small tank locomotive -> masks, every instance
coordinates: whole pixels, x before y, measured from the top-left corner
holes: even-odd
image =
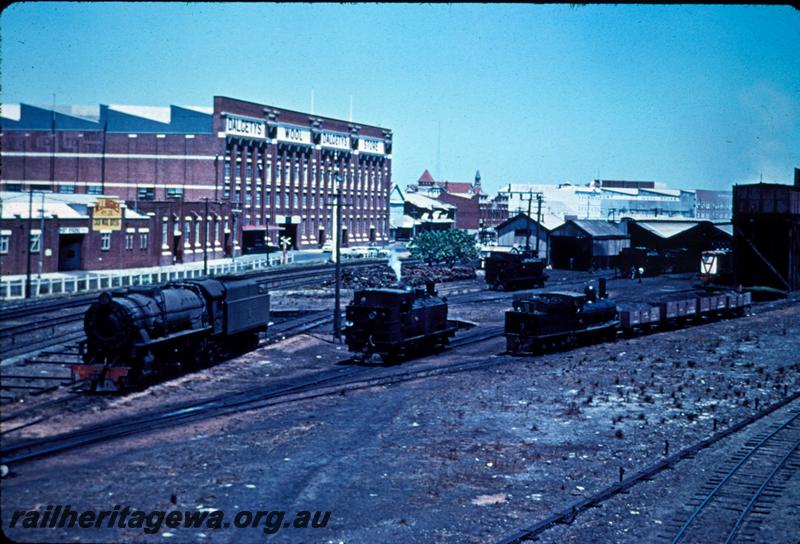
[[[353,302],[346,307],[345,337],[348,348],[363,361],[371,359],[373,355],[379,355],[383,361],[388,362],[421,351],[428,351],[446,346],[457,329],[447,321],[448,307],[445,299],[437,296],[433,284],[429,283],[425,288],[378,288],[355,291]]]
[[[189,280],[161,286],[141,286],[103,292],[88,309],[84,318],[86,341],[83,364],[72,366],[74,378],[90,381],[92,390],[115,391],[137,385],[154,376],[178,370],[193,370],[216,362],[225,356],[253,349],[258,345],[259,333],[267,329],[269,317],[269,295],[265,281],[228,276],[215,279]]]
[[[486,283],[493,289],[500,290],[510,290],[535,287],[543,287],[548,276],[545,272],[545,260],[536,257],[530,252],[507,253],[493,252],[484,261]]]
[[[512,354],[533,354],[570,347],[580,343],[588,343],[614,338],[620,322],[615,303],[607,299],[605,283],[602,279],[599,291],[590,286],[583,293],[562,291],[556,291],[544,293],[521,293],[513,296],[513,309],[505,313],[505,334],[507,341],[507,351]]]

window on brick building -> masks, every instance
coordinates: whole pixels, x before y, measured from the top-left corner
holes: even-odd
[[[268,160],[267,162],[265,179],[267,184],[271,184],[272,182],[272,174],[271,167],[272,163]]]
[[[29,251],[32,253],[36,253],[40,251],[41,241],[41,233],[31,233],[30,238]]]
[[[132,250],[133,248],[133,241],[134,237],[133,234],[126,234],[125,237],[125,249],[128,250]]]
[[[102,232],[100,238],[100,249],[103,251],[107,251],[110,249],[111,237],[111,232]]]
[[[139,235],[140,243],[140,249],[145,251],[148,247],[149,237],[148,233],[142,233]]]
[[[96,195],[102,195],[103,193],[102,185],[96,185],[92,184],[87,186],[87,194]]]
[[[271,204],[271,195],[269,192],[265,192],[264,197],[264,203],[265,207],[269,207]]]
[[[295,209],[299,207],[299,197],[298,193],[294,193],[293,204]]]
[[[167,188],[166,191],[166,197],[169,199],[179,199],[183,197],[183,188],[176,188],[172,187],[174,188]]]
[[[162,220],[162,249],[169,249],[169,220]]]
[[[223,177],[227,180],[231,179],[230,178],[231,172],[231,165],[230,163],[227,159],[224,165],[224,173]]]
[[[155,187],[145,187],[143,188],[137,188],[137,194],[138,200],[155,200]]]
[[[0,237],[0,254],[6,254],[9,252],[10,234],[2,234]]]
[[[75,185],[73,184],[63,184],[59,186],[59,191],[60,193],[69,194],[74,194],[75,192]]]

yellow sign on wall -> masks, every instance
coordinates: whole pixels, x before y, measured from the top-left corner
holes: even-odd
[[[120,231],[122,220],[122,209],[121,202],[114,198],[97,198],[92,217],[92,231]]]

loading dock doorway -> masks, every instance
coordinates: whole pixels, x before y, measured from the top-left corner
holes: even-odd
[[[58,271],[72,271],[81,269],[81,247],[83,239],[83,234],[59,234],[59,241],[58,264]]]

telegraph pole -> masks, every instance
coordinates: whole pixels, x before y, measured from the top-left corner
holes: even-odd
[[[336,184],[336,190],[335,203],[336,207],[335,258],[335,293],[333,323],[334,329],[334,339],[338,344],[341,340],[341,327],[340,304],[341,276],[341,257],[340,253],[341,241],[341,176],[338,171],[338,165],[334,177]]]
[[[43,271],[44,248],[45,236],[45,193],[41,192],[40,226],[39,245],[38,270],[38,280],[41,281],[41,275]]]
[[[530,227],[531,203],[533,196],[532,191],[528,191],[528,204],[526,222],[527,227],[526,236],[526,243],[525,252],[527,256],[530,252],[530,239],[531,231]],[[538,247],[538,226],[537,228],[537,249]]]
[[[536,257],[539,258],[540,233],[541,216],[542,194],[538,192],[537,197],[537,219],[536,242]]]
[[[33,217],[32,219],[33,193],[32,186],[29,185],[29,200],[28,229],[27,252],[27,263],[26,278],[25,297],[30,299],[32,294],[31,285],[31,255],[32,235]]]
[[[208,277],[208,246],[209,224],[209,198],[207,197],[202,198],[205,202],[205,212],[203,226],[204,224],[204,236],[203,259],[203,273],[204,277]]]

